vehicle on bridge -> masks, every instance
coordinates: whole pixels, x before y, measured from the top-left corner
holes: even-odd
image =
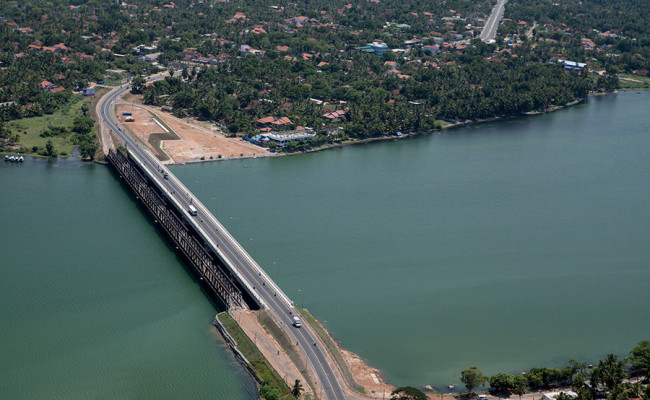
[[[193,206],[195,205],[189,205],[188,210],[189,214],[193,216],[196,216],[198,213],[197,209]]]
[[[300,319],[298,317],[294,316],[293,319],[293,324],[296,328],[300,328],[302,325]]]

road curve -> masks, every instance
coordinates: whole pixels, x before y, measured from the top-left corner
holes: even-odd
[[[292,327],[292,319],[297,313],[291,301],[213,215],[145,146],[127,132],[116,117],[114,106],[119,97],[131,88],[128,84],[113,90],[100,100],[98,115],[104,127],[113,132],[125,145],[131,157],[158,186],[165,196],[183,212],[185,218],[203,237],[206,242],[228,265],[239,281],[263,307],[267,309],[284,331],[293,338],[316,376],[316,390],[319,397],[332,400],[346,400],[346,394],[335,367],[329,361],[327,351],[308,329]],[[199,211],[196,216],[189,215],[188,210],[190,203]],[[164,173],[168,173],[168,179],[164,179]]]

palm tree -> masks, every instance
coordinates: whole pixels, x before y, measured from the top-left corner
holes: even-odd
[[[605,386],[610,392],[619,385],[627,375],[624,360],[619,361],[615,355],[609,354],[604,360],[600,360],[598,364],[592,372],[591,377],[592,385],[595,389],[599,384]]]
[[[304,389],[299,379],[296,379],[293,387],[291,391],[291,395],[294,396],[295,399],[298,399],[301,395],[304,390]]]

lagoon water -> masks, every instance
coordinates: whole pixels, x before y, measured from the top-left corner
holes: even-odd
[[[256,399],[256,387],[210,324],[216,310],[111,172],[103,166],[84,163],[75,159],[50,161],[29,158],[23,164],[1,163],[0,169],[0,399]]]
[[[569,357],[592,362],[610,352],[623,355],[641,339],[650,339],[650,127],[650,93],[629,92],[590,100],[587,104],[543,116],[480,125],[409,139],[288,157],[208,163],[173,167],[174,173],[209,207],[294,301],[319,317],[342,344],[382,370],[392,384],[418,386],[457,383],[460,370],[476,364],[487,373],[512,372],[536,366],[561,366]],[[0,364],[0,395],[4,398],[255,398],[255,387],[208,324],[216,311],[107,168],[74,161],[30,160],[23,165],[0,164],[0,316],[0,352],[8,362]]]

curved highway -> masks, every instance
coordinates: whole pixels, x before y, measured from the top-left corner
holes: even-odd
[[[111,131],[125,144],[130,156],[157,185],[168,199],[184,212],[186,218],[202,236],[208,245],[222,258],[239,281],[263,308],[267,309],[285,332],[294,339],[316,376],[316,390],[319,397],[333,400],[346,399],[346,395],[335,368],[329,361],[326,350],[306,327],[296,328],[292,326],[292,318],[298,314],[289,298],[277,286],[254,260],[221,224],[165,166],[141,143],[127,132],[121,125],[115,114],[115,103],[131,86],[126,85],[112,91],[101,99],[97,110],[103,126]],[[190,204],[198,210],[197,216],[191,216],[188,211]]]

